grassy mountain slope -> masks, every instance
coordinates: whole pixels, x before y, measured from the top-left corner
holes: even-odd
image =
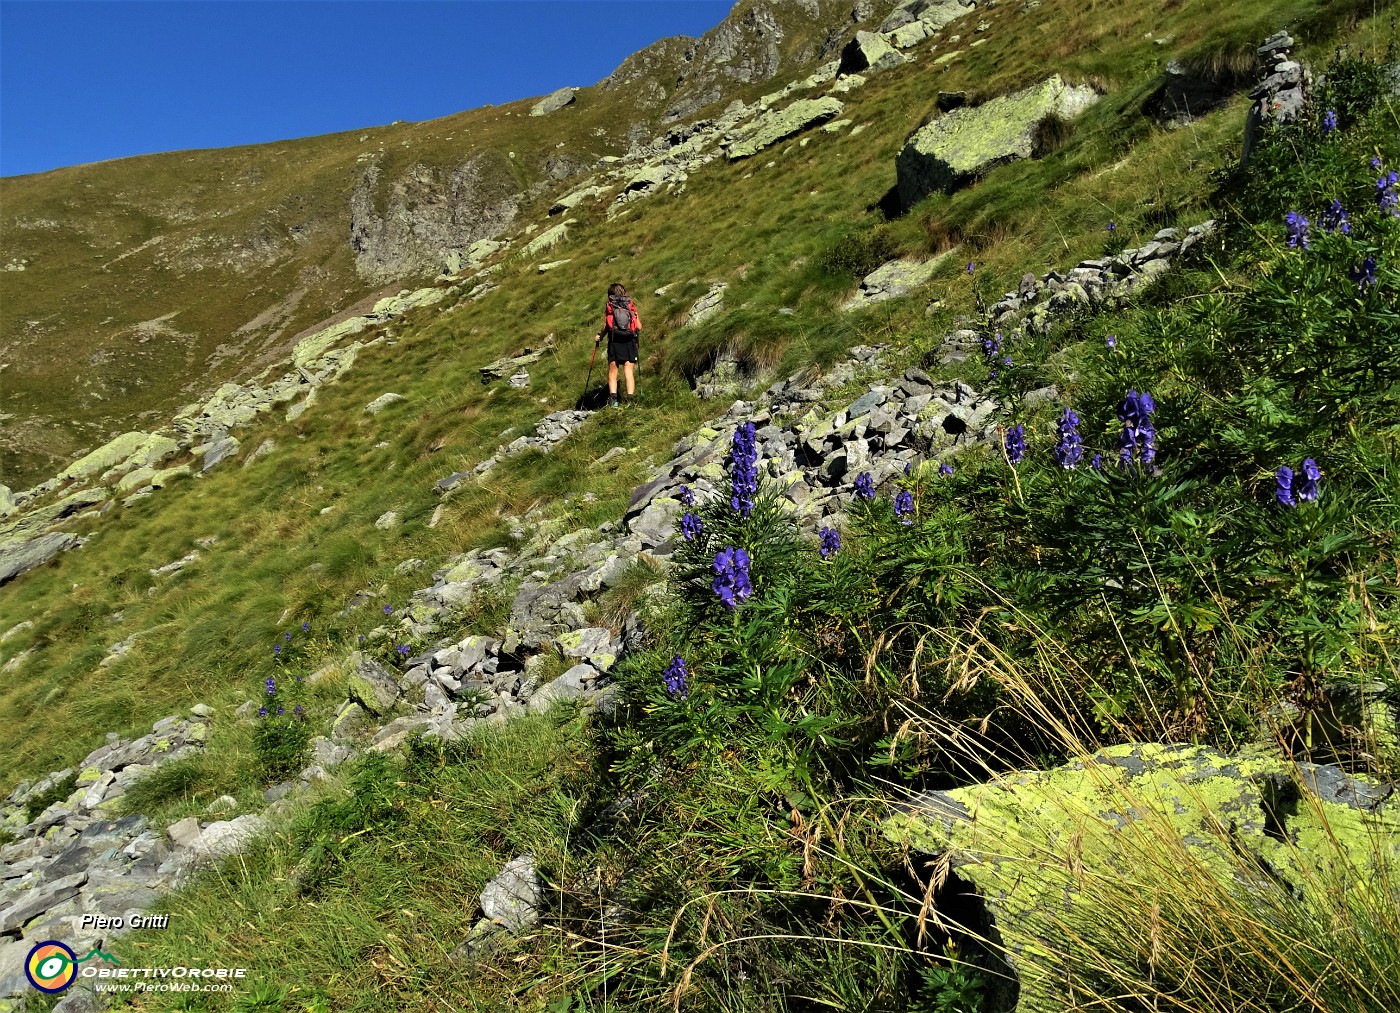
[[[5,325],[0,355],[7,363],[0,408],[8,416],[0,447],[0,477],[13,488],[23,488],[56,471],[58,464],[126,429],[148,427],[222,381],[250,376],[288,351],[298,334],[388,288],[437,274],[448,251],[540,217],[543,191],[550,200],[602,155],[621,155],[634,143],[654,137],[671,105],[691,106],[720,87],[726,99],[754,96],[773,72],[813,60],[828,32],[849,15],[830,0],[820,5],[745,1],[701,40],[667,39],[630,58],[604,82],[581,91],[568,109],[544,118],[529,117],[530,99],[447,117],[247,147],[143,156],[0,180],[0,263],[26,262],[26,270],[0,273]],[[351,250],[351,198],[362,188],[373,210],[433,221],[435,239],[402,249],[387,274]],[[757,62],[736,79],[722,71],[773,45],[773,60]],[[485,224],[471,213],[483,204],[507,209]],[[469,164],[481,170],[464,184],[456,175]],[[717,47],[731,58],[719,64],[709,53]]]

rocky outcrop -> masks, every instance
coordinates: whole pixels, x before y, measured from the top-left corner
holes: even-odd
[[[727,155],[731,161],[749,157],[771,145],[838,116],[845,109],[841,102],[833,98],[798,100],[780,110],[771,110],[757,118],[746,131],[728,145]]]
[[[849,310],[862,307],[903,295],[927,282],[947,258],[955,254],[961,248],[956,247],[928,260],[905,258],[887,263],[863,278],[858,292],[841,308]]]
[[[883,35],[859,30],[852,40],[842,51],[839,63],[838,73],[844,75],[862,73],[871,74],[891,69],[906,62],[906,58],[890,45]]]
[[[1260,62],[1265,69],[1264,79],[1250,92],[1253,103],[1246,121],[1243,160],[1247,160],[1264,126],[1269,123],[1285,124],[1295,121],[1304,112],[1307,93],[1311,85],[1311,74],[1307,67],[1292,59],[1291,52],[1295,40],[1285,32],[1278,32],[1266,40],[1257,50]]]
[[[719,282],[712,285],[708,292],[697,300],[688,310],[682,326],[692,326],[700,323],[716,315],[723,309],[724,301],[724,293],[728,287],[726,283]]]
[[[917,852],[946,857],[953,871],[976,888],[994,922],[980,934],[1004,941],[1021,982],[1018,1009],[1032,1013],[1066,1008],[1066,953],[1109,932],[1131,933],[1136,924],[1146,928],[1150,910],[1181,911],[1190,902],[1181,893],[1215,888],[1234,894],[1243,905],[1266,909],[1270,898],[1317,908],[1315,916],[1325,921],[1339,874],[1374,881],[1400,860],[1400,797],[1395,786],[1348,774],[1337,767],[1298,763],[1262,754],[1231,756],[1200,746],[1130,744],[1112,747],[1055,770],[1014,773],[987,784],[927,793],[896,804],[897,813],[884,824],[886,837]],[[1135,895],[1104,908],[1102,892],[1121,888],[1131,878]],[[1142,864],[1158,870],[1146,883],[1132,871]],[[1175,828],[1177,840],[1162,842],[1162,829]],[[1154,897],[1151,882],[1164,892]]]
[[[60,553],[81,543],[78,536],[65,532],[52,532],[30,540],[0,544],[0,584],[4,584],[16,577],[46,563]]]
[[[84,479],[100,474],[109,474],[117,469],[138,467],[153,464],[176,452],[179,448],[177,443],[169,437],[139,432],[129,432],[117,437],[107,444],[89,453],[70,465],[59,474],[60,479]]]
[[[576,89],[569,87],[565,87],[556,90],[535,103],[530,109],[530,116],[535,117],[547,115],[565,107],[575,101]]]
[[[498,235],[513,224],[522,198],[509,160],[491,151],[480,153],[452,168],[416,165],[392,180],[383,178],[378,162],[369,165],[350,197],[350,243],[359,275],[378,283],[409,275],[437,272],[449,252]]]
[[[495,360],[479,370],[483,384],[508,378],[555,349],[555,339],[552,331],[542,339],[539,343],[519,349],[510,355]]]
[[[955,108],[916,132],[905,144],[896,159],[897,187],[901,205],[906,209],[935,192],[953,190],[998,164],[1036,155],[1039,127],[1052,116],[1071,120],[1099,98],[1093,88],[1069,86],[1057,74],[1038,85],[991,100],[979,106]]]

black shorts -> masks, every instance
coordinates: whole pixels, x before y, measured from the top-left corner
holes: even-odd
[[[635,338],[629,341],[620,341],[610,338],[608,346],[608,361],[613,362],[631,362],[635,364],[638,360],[639,342]]]

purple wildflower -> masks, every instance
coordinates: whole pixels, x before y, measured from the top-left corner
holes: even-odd
[[[685,507],[690,508],[694,506],[694,493],[688,485],[681,485],[679,492],[679,500]]]
[[[952,465],[945,463],[941,463],[938,468],[938,473],[943,476],[948,477],[952,477],[954,474],[954,469]]]
[[[858,496],[867,500],[873,500],[875,497],[875,490],[873,484],[873,478],[869,472],[863,472],[856,477],[855,486],[855,491]]]
[[[1009,462],[1013,465],[1019,464],[1024,458],[1026,450],[1024,425],[1019,424],[1010,428],[1007,432],[1004,439],[1004,448]]]
[[[968,275],[973,275],[975,268],[975,262],[969,262],[966,269]]]
[[[284,639],[288,641],[292,640],[292,635],[289,631],[284,633]]]
[[[1053,455],[1057,463],[1063,468],[1068,470],[1076,468],[1082,456],[1083,451],[1081,438],[1078,432],[1080,417],[1071,409],[1065,408],[1057,425],[1058,439]]]
[[[282,644],[278,643],[274,644],[273,651],[274,655],[280,655],[282,648]]]
[[[673,697],[687,698],[688,694],[687,680],[688,672],[685,662],[681,655],[676,654],[663,674],[663,679],[667,692]]]
[[[358,640],[359,643],[364,643],[366,639],[365,635],[359,635]]]
[[[384,607],[383,611],[386,616],[393,614],[394,609],[392,605],[386,604]]]
[[[1281,505],[1291,508],[1296,506],[1297,502],[1294,493],[1294,472],[1288,465],[1281,465],[1276,471],[1276,499]]]
[[[261,717],[266,717],[269,713],[267,707],[263,706],[258,709],[258,715]]]
[[[1001,342],[1002,334],[998,330],[993,337],[982,338],[981,343],[982,353],[985,359],[989,361],[993,360],[1001,351]]]
[[[682,518],[681,528],[686,541],[693,541],[700,536],[703,531],[703,523],[699,517],[692,512],[686,511]]]
[[[285,710],[283,706],[279,705],[277,708],[276,713],[278,716],[282,716],[284,714]]]
[[[294,714],[299,717],[303,716],[304,712],[304,707],[299,703],[294,709]]]
[[[734,434],[729,462],[732,489],[731,508],[745,519],[751,515],[754,505],[753,498],[758,486],[757,451],[755,440],[755,428],[753,422],[747,422],[737,428]]]
[[[714,591],[720,598],[725,607],[731,610],[737,609],[739,603],[752,594],[752,586],[750,580],[750,558],[743,548],[727,547],[715,555],[713,567],[716,573],[712,586]]]
[[[1377,279],[1376,272],[1377,264],[1374,256],[1367,256],[1359,266],[1349,272],[1349,276],[1358,286],[1362,293],[1376,284]]]
[[[1099,471],[1102,467],[1102,453],[1095,453],[1092,458],[1090,463],[1092,470]]]
[[[1116,230],[1116,222],[1111,221],[1106,225],[1105,229],[1111,236]]]
[[[303,622],[301,627],[303,632],[309,632],[309,622]]]
[[[824,559],[828,559],[839,551],[841,543],[839,532],[829,527],[822,527],[818,533],[820,540],[820,556]]]
[[[1105,343],[1107,348],[1112,349],[1116,348],[1117,341],[1115,335],[1109,335],[1106,339]]]
[[[1400,176],[1394,169],[1387,173],[1383,173],[1377,180],[1375,185],[1377,193],[1377,206],[1380,211],[1393,217],[1400,217],[1400,192],[1397,192],[1397,183],[1400,183]]]
[[[901,523],[907,526],[912,525],[913,521],[909,515],[913,513],[913,496],[909,490],[900,490],[894,500],[894,514],[901,519]]]
[[[1319,492],[1318,483],[1322,474],[1314,459],[1308,458],[1301,463],[1302,477],[1295,481],[1295,491],[1298,499],[1305,502],[1312,502],[1317,500]]]
[[[400,644],[395,647],[395,652],[402,656],[408,656],[412,650],[410,645],[406,644]]]
[[[1330,234],[1338,232],[1344,235],[1350,235],[1351,229],[1348,213],[1338,199],[1333,199],[1329,206],[1319,217],[1319,224],[1325,232]]]
[[[1337,129],[1338,123],[1338,118],[1335,109],[1328,109],[1324,116],[1322,123],[1322,129],[1324,136],[1330,135]]]
[[[903,469],[903,474],[906,476],[910,476],[912,472],[912,462],[906,462],[906,463]]]
[[[1155,458],[1155,428],[1150,417],[1155,410],[1155,402],[1151,394],[1131,390],[1118,410],[1117,417],[1125,426],[1119,441],[1120,461],[1125,466],[1133,462],[1137,455],[1143,465],[1150,466]]]
[[[276,688],[275,679],[270,676],[265,681],[265,686],[266,692],[270,697],[276,694]]]
[[[1298,211],[1290,211],[1285,217],[1288,232],[1287,245],[1291,250],[1300,246],[1305,250],[1309,249],[1309,220]]]

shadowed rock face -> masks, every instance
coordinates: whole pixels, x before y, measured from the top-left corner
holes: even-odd
[[[384,186],[377,162],[365,170],[351,197],[350,241],[359,275],[373,281],[384,281],[418,272],[436,272],[450,250],[468,247],[474,242],[498,235],[513,223],[523,196],[517,189],[509,163],[494,152],[483,152],[449,170],[417,165],[388,185],[387,199],[381,192]]]

